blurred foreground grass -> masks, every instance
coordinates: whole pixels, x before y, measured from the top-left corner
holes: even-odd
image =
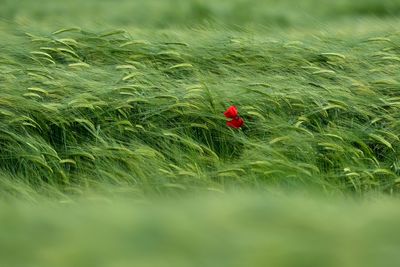
[[[203,266],[217,267],[230,266],[284,266],[302,267],[315,266],[340,267],[399,266],[400,235],[397,228],[400,222],[399,200],[381,198],[372,200],[315,197],[311,198],[299,195],[248,194],[204,195],[181,199],[135,201],[131,199],[95,200],[76,201],[68,203],[41,202],[37,205],[15,202],[11,205],[0,205],[0,264],[7,267],[28,266],[32,267],[69,266],[136,266],[147,267],[170,266],[178,267]]]

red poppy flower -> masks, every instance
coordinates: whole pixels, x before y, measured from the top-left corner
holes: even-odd
[[[233,118],[232,119],[238,116],[238,111],[236,107],[232,105],[232,106],[229,107],[224,113],[225,117],[229,118]]]
[[[228,127],[236,128],[237,129],[242,127],[244,123],[244,120],[241,118],[237,116],[238,117],[233,118],[231,121],[227,121],[226,123]]]

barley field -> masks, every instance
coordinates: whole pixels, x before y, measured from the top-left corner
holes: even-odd
[[[398,193],[400,189],[400,2],[396,0],[300,0],[220,0],[154,0],[142,1],[120,0],[54,1],[0,0],[0,266],[264,266],[399,266],[400,237],[397,230],[400,218]],[[233,127],[223,113],[234,106],[244,123]]]

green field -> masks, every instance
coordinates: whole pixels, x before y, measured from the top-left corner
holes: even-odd
[[[400,243],[396,230],[400,215],[397,210],[400,183],[400,1],[388,0],[302,0],[247,0],[83,1],[58,1],[0,0],[0,198],[4,203],[0,212],[0,266],[167,266],[211,266],[398,266]],[[230,105],[235,105],[246,124],[240,129],[228,128],[223,113]]]

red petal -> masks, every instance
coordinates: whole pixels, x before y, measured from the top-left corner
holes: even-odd
[[[242,118],[238,117],[230,121],[227,121],[226,123],[228,127],[236,128],[237,129],[242,127],[244,123],[244,120]]]
[[[234,106],[230,106],[224,113],[225,117],[230,118],[234,118],[238,116],[238,111],[236,107]]]

